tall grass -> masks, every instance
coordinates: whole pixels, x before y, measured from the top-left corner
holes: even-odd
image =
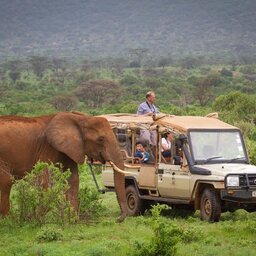
[[[52,256],[57,255],[79,255],[98,256],[107,255],[116,256],[125,255],[129,256],[134,255],[134,250],[138,249],[135,244],[140,244],[146,247],[156,241],[156,231],[160,227],[167,231],[174,227],[178,232],[168,237],[169,232],[163,233],[159,232],[158,243],[159,247],[168,245],[168,239],[176,239],[174,255],[182,256],[185,255],[214,256],[212,255],[255,256],[256,232],[256,213],[248,213],[243,210],[239,210],[233,213],[229,212],[222,214],[220,223],[209,223],[201,221],[198,212],[191,216],[181,217],[176,214],[172,214],[171,210],[166,211],[164,215],[155,215],[149,212],[145,216],[129,217],[121,224],[116,222],[117,217],[119,216],[120,210],[114,193],[107,193],[98,196],[102,204],[99,210],[97,218],[86,221],[81,220],[80,222],[63,226],[59,224],[50,223],[44,224],[40,227],[26,221],[22,226],[15,225],[10,218],[0,218],[0,256],[19,255],[19,256],[36,255],[48,255]],[[92,179],[88,174],[85,167],[84,173],[80,174],[82,186],[88,186],[88,189],[94,189]],[[100,183],[100,175],[97,175]],[[167,236],[161,237],[163,234],[167,234]]]

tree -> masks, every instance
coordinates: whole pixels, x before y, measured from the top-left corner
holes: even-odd
[[[217,98],[214,102],[213,107],[215,111],[219,111],[222,113],[223,117],[226,121],[245,121],[250,122],[255,124],[256,122],[256,107],[255,103],[256,99],[255,95],[248,95],[240,92],[234,91],[236,92],[231,92],[225,95],[222,95]]]
[[[171,57],[163,57],[159,60],[158,65],[158,66],[163,68],[163,69],[167,66],[168,66],[173,63],[173,61]]]
[[[180,60],[180,64],[182,68],[187,69],[192,69],[198,67],[202,64],[202,58],[200,57],[195,57],[190,56],[186,57]]]
[[[22,69],[24,65],[23,61],[19,60],[9,60],[11,61],[7,61],[2,64],[1,65],[2,69],[6,71],[17,72],[19,71],[19,73]]]
[[[128,63],[126,59],[122,58],[115,58],[111,59],[111,60],[109,64],[112,69],[114,69],[117,74],[121,74],[124,68],[127,67],[128,67]]]
[[[10,71],[9,74],[10,79],[11,78],[14,83],[19,79],[21,74],[19,73],[21,72],[15,71]]]
[[[29,60],[30,65],[31,64],[33,72],[40,78],[42,78],[43,74],[50,65],[50,61],[49,61],[48,57],[38,56],[31,56]]]
[[[213,96],[212,91],[209,80],[204,78],[199,78],[194,84],[193,95],[195,99],[199,101],[200,106],[204,106],[209,102],[212,97]]]
[[[133,48],[135,49],[130,49],[128,50],[130,55],[133,60],[134,64],[135,64],[136,62],[139,67],[142,65],[144,58],[145,60],[146,55],[149,51],[149,49],[145,48]],[[130,65],[131,67],[131,64]]]
[[[98,80],[90,80],[86,82],[81,83],[74,93],[80,99],[78,100],[84,101],[86,105],[90,107],[95,108],[101,107],[106,104],[116,104],[120,98],[121,93],[122,89],[118,83],[112,80],[96,79]]]
[[[222,76],[226,76],[231,77],[233,76],[233,72],[225,68],[222,68],[222,70],[220,72]]]
[[[53,57],[51,64],[52,69],[56,72],[57,72],[61,69],[63,71],[65,70],[66,62],[66,60],[62,58],[59,58]]]
[[[68,95],[58,95],[53,98],[50,103],[59,111],[70,111],[75,109],[77,105],[77,101],[76,97]]]

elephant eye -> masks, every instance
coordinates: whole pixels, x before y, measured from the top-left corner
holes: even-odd
[[[104,144],[105,142],[105,137],[101,136],[99,138],[98,136],[97,142],[100,144]]]

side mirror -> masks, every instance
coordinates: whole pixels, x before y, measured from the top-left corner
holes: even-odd
[[[183,147],[183,144],[187,143],[187,138],[184,134],[180,134],[178,138],[178,139],[180,142]]]

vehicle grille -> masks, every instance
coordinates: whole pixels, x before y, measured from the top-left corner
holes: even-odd
[[[256,187],[256,174],[241,174],[239,178],[240,184],[240,186],[245,187]]]

